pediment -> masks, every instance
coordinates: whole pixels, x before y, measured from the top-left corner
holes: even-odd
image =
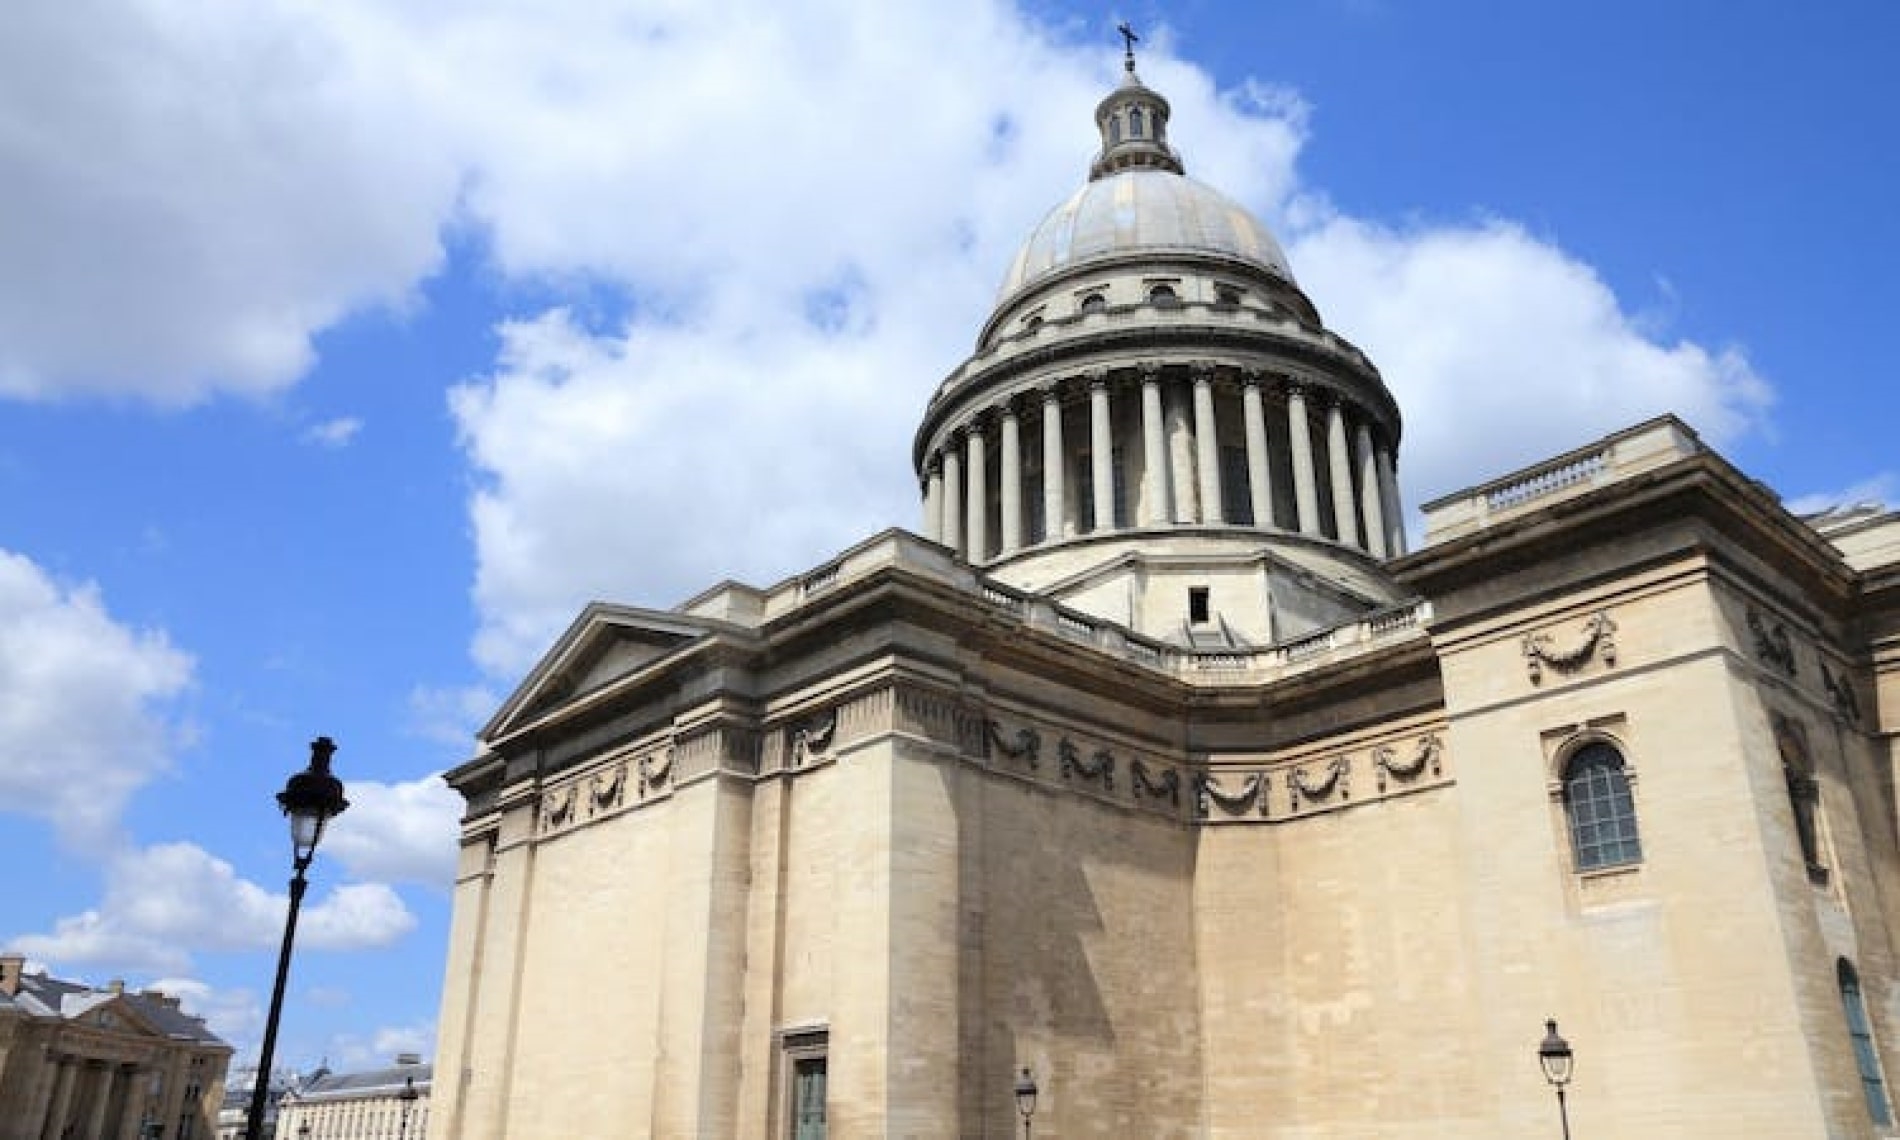
[[[586,608],[478,735],[484,741],[496,739],[573,701],[640,670],[709,635],[717,624],[668,612],[597,603]]]

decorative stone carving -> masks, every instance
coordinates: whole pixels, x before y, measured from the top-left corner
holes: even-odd
[[[1404,762],[1398,760],[1396,751],[1390,744],[1373,749],[1372,756],[1379,792],[1387,790],[1388,775],[1402,782],[1408,782],[1421,776],[1427,769],[1435,776],[1440,775],[1442,743],[1436,734],[1428,734],[1418,739],[1412,760]]]
[[[790,766],[794,768],[800,767],[810,758],[822,756],[831,743],[837,727],[838,719],[836,710],[831,710],[821,718],[815,718],[794,731],[791,738]]]
[[[1086,780],[1101,782],[1105,790],[1113,791],[1115,759],[1106,749],[1097,749],[1087,761],[1083,760],[1077,747],[1065,737],[1058,743],[1058,753],[1061,763],[1061,775],[1066,779],[1072,775],[1077,775]]]
[[[1180,776],[1174,768],[1165,768],[1158,779],[1151,779],[1148,767],[1140,758],[1133,758],[1129,763],[1130,781],[1137,798],[1144,794],[1153,798],[1165,798],[1175,806],[1179,805]]]
[[[549,793],[543,803],[543,825],[547,830],[564,826],[572,820],[578,798],[578,785],[570,783],[566,787]]]
[[[588,813],[591,818],[621,805],[627,774],[627,761],[623,758],[610,771],[597,771],[589,779]]]
[[[1850,676],[1846,674],[1835,675],[1824,661],[1820,663],[1820,672],[1825,690],[1837,716],[1850,725],[1858,726],[1860,722],[1858,703]]]
[[[1016,733],[1013,739],[1006,739],[1000,724],[993,720],[987,720],[986,726],[990,742],[998,753],[1009,759],[1023,761],[1031,769],[1039,768],[1040,735],[1031,727],[1025,726]]]
[[[1197,795],[1197,815],[1205,819],[1210,813],[1210,805],[1217,807],[1229,815],[1240,816],[1254,810],[1257,802],[1257,814],[1262,817],[1268,814],[1268,787],[1265,772],[1252,772],[1237,791],[1229,792],[1222,787],[1213,776],[1205,773],[1198,775],[1195,780]]]
[[[641,757],[638,766],[638,792],[643,799],[651,792],[667,786],[670,782],[674,765],[674,750],[669,747]]]
[[[1579,640],[1566,648],[1557,648],[1553,634],[1542,632],[1524,635],[1522,649],[1530,679],[1534,684],[1541,683],[1544,668],[1548,667],[1560,673],[1572,673],[1581,669],[1595,656],[1599,656],[1606,667],[1616,664],[1615,624],[1605,609],[1585,619]]]
[[[1326,764],[1317,780],[1309,778],[1306,767],[1302,765],[1293,767],[1288,774],[1287,781],[1292,809],[1298,810],[1303,796],[1308,803],[1321,802],[1336,790],[1342,800],[1349,798],[1348,774],[1350,766],[1348,758],[1344,755],[1335,757]]]
[[[1758,658],[1790,679],[1796,678],[1798,670],[1791,638],[1783,622],[1767,620],[1751,606],[1746,613],[1746,621],[1752,637],[1754,652]]]

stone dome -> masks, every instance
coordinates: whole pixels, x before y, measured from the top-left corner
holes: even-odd
[[[1245,263],[1291,284],[1296,284],[1278,241],[1251,212],[1219,191],[1184,175],[1152,167],[1134,167],[1094,179],[1054,209],[1036,226],[1013,260],[999,294],[999,303],[1043,280],[1095,261],[1173,253],[1216,257]]]

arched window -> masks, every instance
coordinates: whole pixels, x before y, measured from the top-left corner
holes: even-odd
[[[1178,295],[1172,287],[1166,284],[1157,284],[1150,288],[1147,295],[1148,299],[1151,304],[1163,306],[1178,303]]]
[[[1101,293],[1091,293],[1084,297],[1079,306],[1081,312],[1085,314],[1102,312],[1106,310],[1108,304]]]
[[[1128,112],[1129,120],[1129,137],[1137,140],[1143,136],[1144,126],[1144,120],[1142,110],[1138,107],[1131,107]]]
[[[1569,758],[1563,772],[1563,801],[1578,872],[1633,863],[1641,860],[1641,848],[1628,774],[1622,754],[1611,744],[1598,740],[1584,745]]]
[[[1122,140],[1122,123],[1119,116],[1110,116],[1108,125],[1111,144],[1118,143]]]
[[[1846,959],[1837,961],[1837,979],[1849,1034],[1856,1060],[1867,1109],[1873,1122],[1880,1126],[1890,1126],[1893,1120],[1856,970]]]

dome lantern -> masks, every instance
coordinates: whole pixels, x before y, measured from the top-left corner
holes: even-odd
[[[1178,174],[1186,173],[1179,156],[1167,143],[1167,127],[1171,107],[1164,97],[1144,85],[1136,73],[1133,46],[1139,38],[1125,22],[1118,29],[1126,42],[1122,83],[1099,103],[1094,114],[1102,140],[1102,150],[1091,164],[1090,177],[1092,181],[1120,171],[1137,168],[1159,169]]]

